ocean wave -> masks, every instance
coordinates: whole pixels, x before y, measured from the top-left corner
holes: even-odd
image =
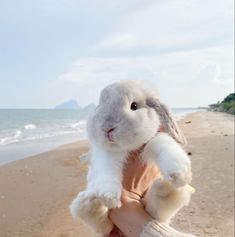
[[[41,140],[42,139],[55,137],[58,136],[69,134],[72,134],[76,132],[74,131],[60,131],[58,132],[54,132],[42,134],[39,134],[27,137],[21,141]]]
[[[11,136],[5,137],[0,139],[0,145],[7,145],[9,144],[18,142],[21,135],[22,135],[22,131],[18,130],[16,130],[13,136]]]
[[[36,128],[38,127],[34,124],[26,124],[24,127],[25,130],[31,130]]]
[[[38,127],[34,124],[32,123],[23,125],[19,129],[7,131],[4,135],[2,133],[0,136],[0,145],[9,145],[15,143],[30,141],[40,140],[60,136],[67,135],[71,134],[71,135],[75,134],[76,135],[77,133],[78,138],[81,137],[86,137],[86,120],[81,120],[81,121],[70,123],[66,122],[68,123],[61,124],[61,126],[56,125],[43,127],[43,126]]]
[[[14,135],[15,136],[0,138],[0,145],[9,145],[15,143],[31,141],[39,140],[56,137],[66,135],[72,134],[76,134],[77,132],[77,130],[68,130],[51,132],[38,134],[34,134],[26,136],[22,136],[22,132],[18,130]],[[78,139],[80,135],[81,136],[84,137],[85,135],[85,134],[81,132],[78,135]]]
[[[71,123],[70,126],[72,129],[75,129],[79,131],[84,130],[85,130],[86,126],[86,120],[82,120],[80,121],[75,123]]]

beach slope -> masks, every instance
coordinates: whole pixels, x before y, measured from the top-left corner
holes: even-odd
[[[7,237],[75,237],[93,236],[87,227],[83,225],[80,221],[74,222],[71,217],[68,208],[69,204],[78,192],[84,189],[85,185],[87,169],[87,163],[84,161],[80,161],[79,157],[88,152],[88,143],[85,141],[62,146],[52,151],[22,160],[16,161],[0,167],[0,236]],[[191,153],[193,172],[193,181],[192,185],[196,188],[196,192],[193,196],[191,203],[180,212],[175,218],[172,225],[182,231],[190,232],[200,236],[233,237],[234,231],[234,116],[222,113],[208,112],[199,112],[189,115],[180,121],[180,125],[188,139],[187,151]]]

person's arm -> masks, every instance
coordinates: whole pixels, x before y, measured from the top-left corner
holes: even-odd
[[[116,209],[112,209],[110,213],[110,218],[113,223],[121,230],[125,237],[139,237],[143,230],[145,225],[146,225],[153,220],[152,219],[144,209],[143,210],[142,204],[135,201],[131,201],[133,202],[128,202],[122,205],[121,208]]]
[[[110,218],[113,223],[121,230],[125,237],[195,237],[194,235],[182,233],[175,230],[169,226],[158,222],[151,217],[144,209],[141,203],[137,201],[130,201],[123,204],[121,208],[116,209],[112,209],[110,213]]]

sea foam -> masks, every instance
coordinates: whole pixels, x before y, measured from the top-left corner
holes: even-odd
[[[13,136],[4,137],[0,139],[0,145],[7,145],[13,143],[15,143],[19,141],[19,137],[22,135],[22,131],[20,130],[16,130]]]
[[[86,126],[86,120],[81,120],[81,121],[69,124],[71,125],[69,126],[73,129],[77,129],[75,130],[81,131],[85,130]]]
[[[24,127],[25,130],[29,130],[37,128],[36,127],[36,125],[34,124],[26,124]]]

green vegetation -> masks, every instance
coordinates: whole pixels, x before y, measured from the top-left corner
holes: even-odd
[[[229,94],[227,97],[226,96],[222,102],[218,102],[215,104],[210,105],[210,107],[213,111],[226,112],[233,114],[235,114],[235,93],[233,93]]]

